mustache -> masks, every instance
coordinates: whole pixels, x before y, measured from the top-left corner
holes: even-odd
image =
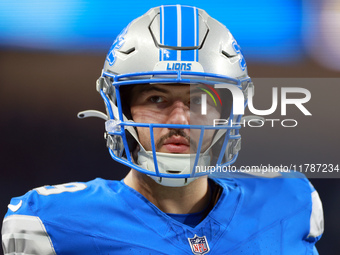
[[[197,150],[197,146],[196,142],[192,141],[189,136],[185,133],[183,129],[170,129],[169,133],[163,136],[157,141],[156,145],[156,149],[159,150],[164,143],[165,140],[172,137],[173,136],[181,136],[187,140],[189,143],[191,145],[189,146],[194,148],[194,150]]]

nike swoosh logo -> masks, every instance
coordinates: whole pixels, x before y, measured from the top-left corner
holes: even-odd
[[[16,212],[18,209],[19,211],[19,209],[22,205],[22,200],[20,200],[20,202],[16,205],[9,204],[8,207],[11,211]]]

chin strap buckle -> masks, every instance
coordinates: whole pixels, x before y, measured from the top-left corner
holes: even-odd
[[[232,139],[234,140],[230,141],[230,145],[227,151],[227,156],[228,154],[227,158],[229,162],[241,149],[241,137],[237,139]]]
[[[106,140],[106,144],[107,148],[111,149],[114,154],[118,157],[121,157],[124,150],[123,149],[123,144],[122,137],[118,135],[111,135],[107,132],[105,132],[104,135],[104,139]]]
[[[120,120],[119,120],[110,119],[105,122],[105,128],[106,132],[104,133],[104,137],[107,141],[106,146],[113,151],[116,156],[121,157],[123,150],[123,143],[122,138],[120,134],[121,130]]]
[[[121,123],[120,125],[121,121],[119,120],[110,119],[105,122],[105,130],[108,132],[114,133],[122,131],[121,130]]]

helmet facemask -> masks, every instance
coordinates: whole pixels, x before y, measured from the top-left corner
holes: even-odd
[[[106,79],[116,91],[109,98],[101,88],[100,92],[107,103],[108,116],[114,116],[114,108],[118,115],[107,122],[108,140],[119,141],[119,146],[109,146],[111,156],[118,161],[148,175],[159,183],[168,186],[182,186],[189,183],[199,176],[208,175],[212,167],[228,165],[236,159],[239,150],[235,150],[236,141],[241,140],[238,131],[241,125],[214,125],[215,119],[227,119],[231,118],[235,120],[240,119],[242,115],[232,116],[232,95],[228,89],[214,89],[215,84],[223,85],[222,80],[230,85],[242,88],[241,84],[237,86],[237,80],[228,77],[222,78],[211,77],[213,81],[205,80],[197,82],[194,73],[190,73],[193,83],[189,79],[184,79],[180,82],[173,84],[174,78],[169,78],[169,74],[161,78],[157,72],[153,72],[156,81],[151,83],[152,79],[146,79],[149,83],[141,84],[142,79],[112,82],[113,79]],[[167,87],[171,90],[176,90],[176,86],[190,87],[190,103],[187,107],[190,118],[188,123],[164,123],[157,121],[148,122],[141,118],[137,123],[130,110],[132,100],[141,95],[141,91],[135,87],[150,87],[150,84],[156,84]],[[187,152],[176,151],[172,153],[163,153],[160,147],[165,140],[173,137],[185,139],[189,148]],[[204,111],[202,107],[204,95],[206,100],[206,114],[202,114]],[[176,71],[176,76],[186,76],[186,72]],[[141,133],[145,137],[149,139],[140,139]],[[234,145],[231,151],[229,143]],[[225,160],[229,154],[229,161]],[[103,76],[112,76],[104,73]],[[247,78],[246,82],[251,81]],[[120,99],[116,98],[119,94]],[[221,152],[228,151],[228,153]]]

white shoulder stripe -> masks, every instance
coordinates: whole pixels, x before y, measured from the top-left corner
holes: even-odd
[[[4,254],[7,255],[11,254],[34,255],[42,254],[51,255],[56,255],[52,242],[42,222],[39,217],[22,215],[12,215],[5,218],[3,222],[2,231],[2,238]]]
[[[12,212],[17,212],[15,211],[19,210],[22,205],[22,200],[20,200],[20,202],[16,205],[9,204],[8,207]]]
[[[322,204],[321,200],[316,190],[311,193],[312,199],[312,211],[310,219],[310,230],[309,234],[307,238],[312,237],[317,237],[321,235],[324,231],[324,220]]]
[[[181,7],[180,5],[176,5],[177,15],[177,47],[181,47],[182,46],[181,41],[182,43],[182,22]],[[179,49],[177,52],[177,61],[181,61],[181,52]]]

